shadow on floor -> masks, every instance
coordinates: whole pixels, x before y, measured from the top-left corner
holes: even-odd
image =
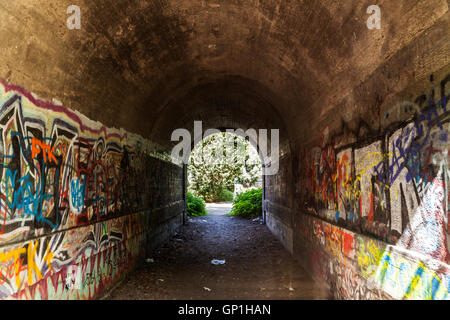
[[[212,214],[208,216],[189,219],[187,225],[182,227],[181,231],[153,254],[151,263],[144,263],[131,274],[109,295],[107,299],[186,299],[236,299],[240,300],[251,299],[330,299],[329,290],[312,280],[309,276],[275,237],[269,231],[266,226],[254,221],[225,215]],[[210,264],[213,259],[225,260],[225,264],[219,265]]]

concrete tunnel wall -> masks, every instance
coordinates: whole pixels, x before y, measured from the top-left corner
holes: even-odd
[[[344,299],[449,299],[450,277],[449,192],[449,138],[450,120],[448,106],[450,87],[450,74],[446,71],[435,74],[383,106],[375,117],[380,123],[380,129],[371,134],[363,121],[354,131],[343,122],[340,129],[331,131],[328,127],[321,132],[316,144],[299,151],[296,166],[298,183],[296,197],[300,214],[294,216],[294,252],[315,277],[326,282],[336,298]]]
[[[184,175],[183,168],[151,155],[148,141],[137,135],[121,130],[106,127],[64,107],[43,101],[20,88],[0,83],[0,124],[2,136],[2,166],[0,171],[2,191],[1,202],[2,208],[0,268],[0,298],[35,299],[91,299],[99,297],[113,284],[131,270],[137,261],[171,234],[181,225],[185,208],[183,183]]]
[[[3,161],[0,196],[3,225],[0,241],[0,292],[3,298],[98,298],[132,267],[139,257],[170,235],[181,224],[184,207],[182,168],[169,163],[170,133],[177,127],[192,129],[194,120],[202,120],[205,128],[280,128],[280,172],[265,179],[264,204],[268,227],[316,279],[326,283],[337,299],[450,299],[449,234],[448,106],[450,65],[448,60],[450,19],[448,0],[408,1],[381,1],[382,30],[367,30],[365,10],[373,1],[344,2],[314,1],[184,1],[180,0],[140,1],[81,1],[83,27],[80,31],[67,30],[65,9],[73,1],[45,0],[37,7],[30,1],[4,1],[0,1],[0,90]]]

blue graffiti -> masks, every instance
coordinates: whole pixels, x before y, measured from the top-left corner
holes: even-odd
[[[83,209],[85,201],[85,195],[86,183],[84,183],[84,182],[80,184],[80,182],[78,178],[76,178],[71,181],[71,201],[72,207],[76,209],[80,213]]]
[[[23,210],[23,214],[34,216],[38,222],[44,222],[54,229],[58,228],[54,224],[44,217],[42,211],[42,206],[44,202],[52,199],[53,195],[45,193],[44,192],[41,181],[38,180],[35,187],[33,183],[34,178],[29,173],[17,180],[17,171],[12,172],[9,168],[6,168],[5,177],[5,200],[8,207],[11,211],[18,210]]]
[[[374,167],[374,171],[383,182],[383,189],[387,186],[391,187],[396,180],[405,168],[408,168],[406,175],[406,182],[409,183],[415,178],[421,178],[426,179],[426,177],[421,169],[421,155],[423,151],[430,143],[431,132],[433,127],[437,126],[442,132],[439,137],[442,142],[448,142],[448,134],[444,129],[438,113],[438,107],[442,105],[444,117],[448,112],[446,107],[447,103],[446,96],[435,105],[433,103],[432,96],[429,98],[427,111],[419,115],[414,122],[414,126],[405,128],[401,134],[391,144],[393,152],[390,163],[388,158],[382,161]]]
[[[440,280],[435,277],[434,276],[431,282],[431,299],[434,300],[436,299],[436,293],[438,290],[440,286]]]

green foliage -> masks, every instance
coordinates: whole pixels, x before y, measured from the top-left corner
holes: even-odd
[[[260,216],[262,213],[262,188],[252,189],[237,195],[233,202],[232,210],[229,215],[233,215],[242,217],[247,218],[254,218]]]
[[[190,193],[188,191],[187,196],[187,208],[188,216],[194,217],[203,216],[204,216],[208,214],[205,208],[205,204],[203,200],[203,199],[194,196]]]
[[[254,148],[244,138],[228,133],[219,133],[208,136],[196,146],[191,155],[190,161],[188,165],[188,180],[189,178],[188,190],[194,195],[202,198],[207,202],[232,201],[232,195],[230,190],[234,190],[234,183],[240,183],[247,187],[255,184],[261,176],[261,166],[258,154]],[[232,142],[234,153],[226,153],[227,142]],[[222,159],[217,161],[214,159]]]
[[[214,201],[225,202],[229,202],[233,201],[234,195],[233,197],[233,192],[227,189],[222,189],[219,199],[218,199]]]

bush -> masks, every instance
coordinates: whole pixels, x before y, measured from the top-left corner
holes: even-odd
[[[188,216],[194,217],[203,216],[207,215],[207,212],[205,208],[205,204],[203,200],[203,199],[194,196],[190,193],[188,191],[187,196],[187,210]]]
[[[260,216],[262,213],[262,189],[261,188],[257,189],[252,189],[242,193],[238,194],[233,202],[232,210],[229,214],[246,218],[254,218]]]
[[[215,201],[222,202],[229,202],[233,201],[233,192],[227,189],[222,189],[222,190],[217,200]]]

